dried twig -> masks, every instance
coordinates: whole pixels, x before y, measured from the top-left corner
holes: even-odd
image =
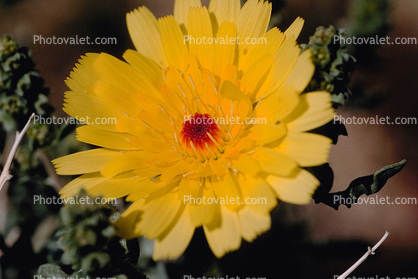
[[[380,246],[387,237],[389,234],[390,233],[386,231],[384,235],[376,245],[372,248],[368,247],[368,251],[354,264],[345,272],[336,279],[344,279],[356,269],[360,264],[366,260],[369,255],[373,255],[375,254],[375,250]]]
[[[20,144],[21,140],[22,140],[24,135],[28,129],[35,115],[35,113],[33,113],[24,127],[21,132],[16,132],[16,135],[14,143],[7,158],[6,162],[0,176],[0,192],[6,182],[12,178],[12,176],[10,173],[10,168],[14,157]]]

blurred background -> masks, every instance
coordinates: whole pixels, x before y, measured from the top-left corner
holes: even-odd
[[[312,203],[306,206],[292,206],[281,204],[271,215],[277,219],[271,230],[251,244],[246,244],[238,251],[226,256],[217,267],[225,274],[278,278],[330,278],[343,272],[366,251],[368,245],[374,245],[387,230],[390,234],[375,256],[368,259],[353,275],[360,276],[418,276],[418,204],[400,205],[354,205],[350,210],[342,206],[337,211],[325,205]],[[11,34],[20,45],[30,47],[37,68],[51,90],[50,99],[57,116],[65,115],[62,110],[63,94],[67,89],[64,81],[82,54],[89,52],[106,52],[120,58],[126,49],[134,48],[127,31],[125,19],[126,13],[141,5],[145,5],[158,17],[172,13],[174,2],[170,0],[59,0],[0,0],[0,35]],[[371,50],[360,47],[351,50],[358,61],[349,86],[353,96],[345,107],[338,109],[337,113],[345,118],[352,117],[414,117],[416,122],[418,115],[418,44],[398,45],[380,45]],[[418,197],[418,123],[403,125],[346,125],[348,137],[340,136],[338,143],[331,150],[330,164],[334,171],[334,191],[344,190],[353,179],[373,173],[384,166],[406,159],[407,163],[403,171],[390,180],[377,196],[388,197],[393,201],[398,197]],[[278,11],[273,22],[284,31],[298,15],[305,19],[305,26],[297,42],[306,44],[317,27],[330,25],[351,30],[356,26],[354,13],[363,0],[289,0],[284,1],[273,1],[273,10]],[[389,11],[386,15],[388,22],[379,32],[385,33],[393,40],[397,37],[418,37],[418,0],[395,0],[390,2]],[[165,276],[180,278],[184,274],[196,274],[209,267],[201,262],[211,260],[210,252],[202,248],[202,233],[197,232],[189,249],[180,261],[165,264],[165,270],[154,278]],[[59,45],[34,43],[34,35],[45,37],[113,37],[117,39],[117,45]],[[0,231],[5,228],[5,208],[4,195],[0,201]],[[375,18],[369,18],[371,26],[379,20]],[[369,2],[381,3],[386,2],[374,0]]]

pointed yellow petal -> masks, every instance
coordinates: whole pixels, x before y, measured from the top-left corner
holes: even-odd
[[[273,63],[274,59],[273,55],[270,54],[266,54],[253,64],[245,71],[243,76],[241,79],[241,87],[247,95],[252,97],[256,95],[262,86],[265,81]]]
[[[303,167],[320,165],[325,163],[328,161],[329,153],[332,142],[332,140],[327,137],[320,135],[309,133],[289,133],[279,146],[277,150],[293,159],[298,162],[299,165]]]
[[[136,169],[140,169],[145,168],[150,166],[145,160],[145,155],[143,151],[132,151],[134,152],[129,152],[121,154],[109,162],[102,168],[101,173],[104,177],[108,178],[108,179],[120,173]]]
[[[266,118],[268,124],[275,123],[278,121],[280,121],[289,115],[296,108],[299,103],[299,92],[297,92],[292,88],[288,88],[280,87],[266,98],[260,101],[256,108],[259,117]]]
[[[239,36],[242,41],[248,38],[258,38],[262,36],[266,31],[270,20],[271,12],[271,4],[267,1],[252,0],[248,0],[241,9],[237,18],[236,21],[238,28],[238,32]]]
[[[188,206],[183,206],[184,210],[179,210],[177,215],[172,222],[168,229],[156,239],[154,246],[153,255],[153,260],[169,259],[178,258],[186,249],[192,238],[195,228],[195,227],[190,217],[190,211]]]
[[[252,177],[247,175],[244,177],[240,176],[238,180],[240,184],[242,192],[243,201],[245,204],[245,208],[248,208],[260,214],[268,215],[271,210],[277,205],[277,199],[275,194],[267,183],[262,179],[258,177]]]
[[[116,220],[114,224],[118,227],[118,234],[123,238],[127,239],[131,239],[139,236],[142,234],[138,228],[139,223],[141,219],[142,213],[143,213],[142,208],[146,200],[141,200],[135,202],[129,206],[127,210]]]
[[[277,51],[274,59],[272,71],[272,80],[273,78],[272,90],[276,90],[279,87],[283,85],[288,78],[292,71],[298,59],[299,53],[300,53],[300,49],[295,40],[291,38],[286,37],[281,45]]]
[[[71,197],[79,193],[82,188],[88,192],[89,192],[89,189],[93,187],[106,180],[107,179],[102,176],[101,176],[99,172],[94,172],[96,173],[91,173],[85,174],[73,180],[60,190],[59,194],[64,198],[67,197]]]
[[[56,169],[57,174],[62,175],[71,175],[89,173],[100,171],[106,164],[116,157],[120,156],[119,152],[101,148],[99,149],[94,149],[80,152],[61,157],[56,159],[52,161]]]
[[[165,65],[166,61],[158,29],[157,19],[154,16],[146,7],[141,7],[127,14],[127,24],[129,32],[136,49],[141,53],[146,56],[150,58],[160,65]]]
[[[283,121],[288,123],[287,126],[289,131],[295,132],[308,131],[321,126],[333,120],[334,115],[334,111],[332,107],[331,101],[331,97],[329,92],[310,92],[301,96],[301,101],[297,108],[285,119]]]
[[[298,92],[302,92],[307,86],[311,80],[315,70],[315,68],[311,58],[311,54],[310,50],[306,50],[300,54],[296,63],[284,84],[285,87],[292,87]]]
[[[188,21],[188,36],[190,36],[190,40],[188,42],[189,48],[192,53],[194,53],[201,67],[212,70],[214,50],[214,43],[209,41],[213,39],[212,27],[210,19],[209,14],[206,7],[196,7],[190,9]]]
[[[270,20],[271,12],[271,5],[268,1],[248,0],[244,5],[240,11],[238,16],[236,22],[238,29],[238,34],[240,41],[240,57],[243,55],[247,55],[250,44],[245,41],[247,40],[256,39],[261,37],[266,31]]]
[[[251,242],[259,235],[264,232],[270,229],[271,223],[271,218],[269,214],[261,214],[255,211],[250,209],[248,206],[238,212],[238,217],[241,228],[241,232],[242,236],[246,241]]]
[[[242,173],[246,175],[253,176],[257,175],[261,170],[261,168],[257,161],[253,158],[245,154],[243,154],[236,162],[231,168],[236,169]]]
[[[225,207],[221,205],[221,218],[214,218],[218,221],[213,224],[203,226],[206,237],[209,245],[211,249],[215,256],[219,258],[223,256],[226,253],[238,249],[241,243],[241,231],[236,212],[231,211]]]
[[[304,24],[304,20],[302,18],[298,17],[295,20],[288,28],[284,33],[287,37],[292,37],[296,40],[298,37],[301,31]]]
[[[143,211],[140,222],[138,225],[138,230],[149,239],[152,239],[159,236],[168,228],[175,217],[179,209],[180,209],[181,203],[176,195],[172,193],[167,194],[162,196],[145,203],[142,209]]]
[[[168,65],[177,69],[182,69],[184,65],[184,58],[187,52],[188,48],[180,28],[173,16],[167,16],[158,20],[158,25],[161,37],[161,40],[164,52],[165,53]]]
[[[173,149],[172,147],[162,140],[147,136],[144,131],[142,138],[126,133],[120,133],[112,132],[96,128],[90,125],[85,125],[77,128],[77,140],[83,142],[94,145],[118,150],[144,150],[148,151],[159,152]]]
[[[132,50],[128,50],[124,53],[123,57],[132,67],[136,71],[138,75],[136,80],[140,85],[141,94],[146,95],[150,98],[154,97],[154,100],[162,100],[158,93],[159,88],[163,86],[164,84],[163,76],[161,67],[152,60],[146,57],[138,52]]]
[[[213,73],[219,77],[224,72],[225,68],[228,64],[233,64],[235,59],[236,53],[236,42],[228,43],[231,38],[236,38],[237,34],[236,25],[233,23],[227,22],[223,22],[220,27],[216,38],[218,42],[214,47],[215,48],[214,52]],[[220,43],[224,41],[226,43]],[[224,2],[229,2],[228,0]]]
[[[276,150],[268,148],[260,148],[251,156],[257,160],[261,167],[265,172],[282,176],[288,176],[292,174],[298,167],[296,162],[285,155]]]
[[[258,124],[251,128],[251,130],[252,136],[257,140],[257,144],[261,146],[285,137],[286,133],[287,133],[286,126],[282,124]]]
[[[189,14],[189,11],[191,7],[201,7],[201,1],[199,0],[178,0],[174,1],[174,16],[176,20],[180,25],[183,24],[185,28],[185,30],[187,30],[187,26]]]
[[[235,201],[242,199],[242,195],[238,184],[235,178],[231,175],[226,175],[221,179],[217,180],[214,176],[211,181],[212,188],[216,196],[219,200],[218,202],[223,205],[232,210],[237,210],[235,209],[239,208],[243,206]],[[231,197],[235,202],[230,201]]]
[[[211,17],[213,18],[213,22],[218,26],[222,26],[223,22],[226,21],[231,22],[235,22],[236,19],[239,13],[241,6],[240,0],[232,0],[228,1],[222,0],[211,0],[209,4],[209,10],[211,13]]]
[[[239,69],[245,72],[254,62],[259,60],[267,54],[275,55],[278,49],[282,43],[285,38],[284,34],[275,27],[261,37],[266,41],[260,40],[260,43],[249,45],[248,48],[248,54],[240,58],[239,63]]]
[[[185,174],[192,170],[193,170],[196,165],[193,161],[189,160],[182,160],[178,162],[173,166],[168,168],[163,172],[161,176],[161,180],[169,182],[169,181],[173,180],[176,176]]]
[[[210,201],[214,201],[216,197],[213,192],[212,186],[206,184],[201,186],[200,185],[202,193],[196,197],[196,200],[190,200],[190,212],[191,218],[196,227],[199,226],[209,224],[213,222],[214,218],[220,217],[220,207],[219,203],[209,202]],[[202,201],[206,201],[205,203]]]
[[[266,180],[271,186],[276,193],[279,199],[286,202],[297,204],[307,204],[310,200],[316,189],[319,185],[319,182],[312,174],[305,170],[299,169],[297,173],[290,177],[267,176]]]

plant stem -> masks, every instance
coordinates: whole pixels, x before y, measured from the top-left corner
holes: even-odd
[[[369,255],[373,255],[375,254],[375,250],[380,246],[387,237],[389,234],[390,233],[386,231],[384,235],[376,245],[372,248],[368,247],[368,251],[355,263],[346,271],[336,279],[344,279],[356,269],[360,264],[366,260]]]
[[[21,132],[16,132],[16,135],[14,143],[7,158],[6,162],[0,176],[0,192],[6,182],[12,178],[12,176],[10,173],[10,168],[14,157],[20,144],[21,140],[22,140],[24,135],[28,129],[35,115],[33,112],[28,121],[24,127]]]

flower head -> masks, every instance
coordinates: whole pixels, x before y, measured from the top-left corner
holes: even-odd
[[[174,14],[157,20],[147,8],[141,7],[127,15],[128,29],[137,50],[126,50],[123,62],[107,54],[85,54],[66,82],[72,91],[66,93],[65,111],[71,116],[91,120],[77,129],[77,140],[101,147],[59,158],[54,161],[58,174],[83,174],[64,187],[60,195],[72,196],[83,186],[90,194],[117,198],[124,197],[132,203],[116,223],[124,237],[131,238],[142,235],[155,240],[154,259],[179,257],[187,247],[196,228],[202,226],[213,253],[218,257],[239,248],[242,239],[249,241],[270,228],[271,219],[269,213],[277,204],[277,199],[296,204],[308,203],[319,182],[312,174],[302,168],[327,163],[331,140],[323,136],[307,132],[332,120],[333,114],[329,92],[312,92],[301,94],[311,79],[314,70],[309,51],[301,52],[296,40],[304,21],[299,18],[283,33],[276,28],[267,31],[272,5],[264,1],[250,0],[241,8],[239,0],[212,0],[208,8],[202,7],[199,0],[176,0]],[[103,123],[99,118],[116,119],[116,122]]]

